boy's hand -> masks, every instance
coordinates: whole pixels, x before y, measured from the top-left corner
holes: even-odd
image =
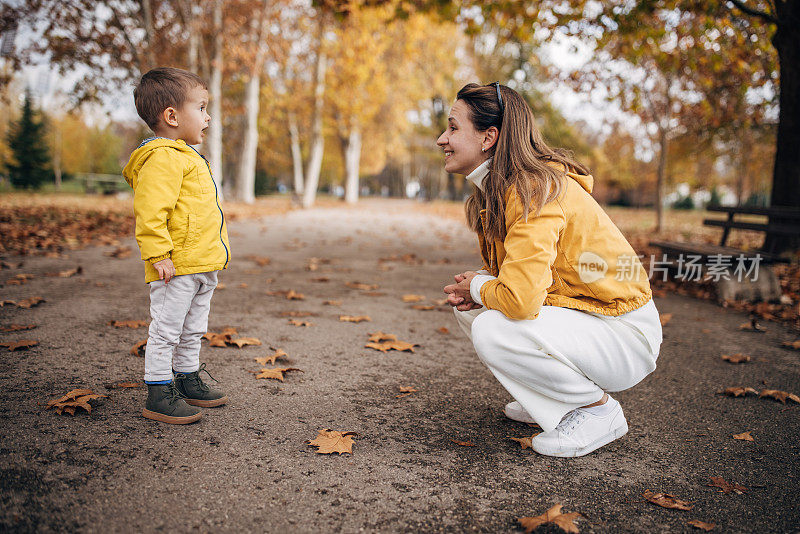
[[[175,268],[173,263],[170,257],[152,264],[155,267],[159,274],[159,279],[163,279],[165,283],[169,283],[171,279],[175,276]]]

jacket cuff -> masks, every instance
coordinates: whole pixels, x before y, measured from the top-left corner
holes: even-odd
[[[473,278],[470,283],[470,294],[472,299],[475,303],[480,305],[484,305],[482,301],[480,291],[482,286],[486,283],[492,280],[496,280],[496,277],[486,274],[479,274]]]
[[[166,253],[166,254],[149,258],[145,260],[151,264],[155,263],[171,257],[171,252]]]

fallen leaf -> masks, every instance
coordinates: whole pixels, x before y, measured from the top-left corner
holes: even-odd
[[[262,257],[251,255],[246,258],[256,263],[259,267],[263,267],[269,265],[271,262],[271,258],[267,257]]]
[[[26,325],[12,324],[4,327],[0,327],[0,332],[11,332],[29,330],[33,329],[38,326],[34,324]]]
[[[329,429],[318,430],[318,436],[313,440],[307,441],[308,444],[317,447],[317,453],[322,454],[341,453],[348,453],[352,454],[352,447],[354,443],[353,436],[357,436],[357,433],[348,431],[333,431]]]
[[[131,355],[135,356],[144,357],[145,347],[147,343],[147,339],[145,339],[136,343],[129,351]]]
[[[148,321],[142,320],[133,320],[117,321],[113,320],[106,323],[109,325],[118,328],[127,328],[136,329],[142,327],[146,327],[149,325]]]
[[[784,342],[783,341],[782,346],[796,350],[800,350],[800,340],[795,340],[797,341],[789,342]]]
[[[714,529],[716,525],[715,523],[709,523],[697,520],[691,520],[687,522],[687,523],[695,528],[700,529],[707,531],[710,531]]]
[[[451,441],[455,443],[460,446],[469,447],[474,447],[476,446],[473,442],[469,441],[459,441],[451,438],[450,442]]]
[[[422,311],[431,311],[437,308],[436,307],[435,305],[412,305],[411,308]]]
[[[732,436],[733,438],[737,440],[741,440],[753,442],[755,440],[754,439],[751,435],[751,431],[747,431],[740,434],[736,434]]]
[[[296,292],[293,290],[289,290],[286,295],[286,299],[289,300],[303,300],[306,298],[305,297],[302,293]]]
[[[363,316],[358,316],[340,315],[338,319],[342,322],[351,322],[355,323],[366,322],[372,321],[370,317],[365,315]]]
[[[365,291],[362,295],[373,297],[385,296],[386,294],[387,293],[375,291]]]
[[[662,327],[666,325],[671,319],[673,315],[674,314],[668,313],[664,313],[659,316]]]
[[[776,400],[782,403],[782,404],[786,404],[787,399],[795,402],[800,404],[800,396],[794,394],[779,390],[772,390],[768,389],[762,391],[759,395],[760,398],[768,397]]]
[[[444,299],[435,300],[434,303],[435,304],[438,306],[447,306],[449,307],[447,300],[447,298],[442,298]]]
[[[427,298],[423,295],[407,294],[402,296],[403,303],[404,302],[409,303],[414,302],[418,302],[426,299],[424,298]]]
[[[276,379],[282,382],[284,381],[284,374],[288,372],[295,371],[304,372],[297,368],[285,367],[287,368],[263,368],[259,370],[256,379]]]
[[[316,278],[312,278],[311,281],[319,283],[323,283],[331,281],[329,277],[314,277]]]
[[[729,387],[717,392],[719,394],[723,394],[734,397],[745,396],[752,393],[753,394],[758,395],[758,391],[752,388],[748,387],[743,387],[740,386],[736,387]]]
[[[740,353],[730,355],[724,354],[721,357],[722,360],[727,361],[733,364],[745,363],[751,361],[751,357],[747,355]]]
[[[313,323],[309,321],[302,321],[293,319],[289,319],[288,322],[290,325],[306,327],[311,326]]]
[[[120,382],[104,386],[108,389],[134,388],[144,387],[144,382],[132,382]]]
[[[722,493],[728,494],[732,492],[737,494],[741,494],[747,491],[747,488],[741,485],[735,483],[731,483],[726,481],[722,477],[710,476],[711,483],[706,486],[719,488]]]
[[[414,352],[414,347],[420,345],[399,341],[385,341],[380,343],[370,342],[365,345],[365,348],[369,348],[383,352],[387,352],[390,350]]]
[[[528,437],[519,438],[508,436],[507,435],[508,439],[514,440],[520,444],[522,449],[532,448],[532,440],[535,434]]]
[[[243,282],[238,285],[238,288],[244,289],[248,288],[248,284]]]
[[[340,306],[342,303],[342,301],[336,300],[325,300],[327,301],[323,301],[323,305],[336,306]]]
[[[24,339],[13,342],[8,342],[0,343],[0,346],[6,347],[10,351],[24,350],[30,348],[39,344],[39,341],[33,340]]]
[[[103,397],[107,397],[104,395],[94,394],[92,390],[86,389],[74,389],[62,397],[51,400],[47,403],[46,409],[54,408],[57,414],[61,414],[65,412],[73,416],[76,409],[80,408],[84,409],[87,413],[91,413],[92,407],[89,403],[89,401]]]
[[[417,389],[411,386],[400,386],[399,388],[400,394],[395,396],[395,398],[400,398],[408,396],[418,391]]]
[[[766,329],[760,325],[757,321],[755,317],[750,318],[750,322],[744,323],[738,326],[737,330],[748,331],[758,332],[761,333],[766,332]]]
[[[281,349],[277,349],[272,355],[261,358],[255,358],[254,360],[260,364],[265,365],[269,364],[274,365],[276,359],[281,358],[288,356],[288,354]]]
[[[378,289],[379,285],[375,285],[358,282],[346,282],[344,285],[347,287],[360,290],[369,291]]]
[[[522,517],[517,520],[524,529],[526,533],[531,533],[540,526],[550,523],[554,524],[566,532],[572,534],[576,534],[580,532],[574,521],[578,519],[582,514],[575,512],[564,514],[561,511],[563,507],[561,504],[556,504],[541,515],[533,517]]]
[[[648,489],[643,494],[644,498],[650,502],[659,506],[666,508],[684,510],[691,510],[694,506],[689,502],[678,499],[673,495],[665,493],[654,493]]]
[[[56,273],[58,277],[66,278],[74,276],[80,274],[82,274],[83,271],[82,266],[75,267],[77,268],[61,271],[57,273]]]
[[[392,334],[383,333],[382,330],[374,333],[369,333],[369,341],[372,342],[393,341],[397,341],[397,337]]]
[[[250,337],[251,338],[246,337],[242,338],[232,339],[227,343],[230,345],[235,345],[239,348],[248,345],[260,345],[263,343],[259,339]]]
[[[17,302],[16,305],[21,308],[30,309],[28,308],[34,307],[43,302],[46,302],[44,298],[36,296],[35,297],[31,297]]]
[[[115,249],[104,254],[106,256],[113,257],[119,259],[123,259],[129,257],[133,251],[128,247],[119,247]]]
[[[220,333],[208,332],[202,336],[202,339],[205,339],[209,341],[209,347],[227,347],[229,342],[232,338],[232,334],[224,332]]]
[[[435,330],[441,334],[442,334],[446,335],[450,333],[449,329],[445,327],[441,327]]]
[[[279,313],[281,317],[297,317],[316,316],[317,314],[313,312],[307,311],[283,311]]]

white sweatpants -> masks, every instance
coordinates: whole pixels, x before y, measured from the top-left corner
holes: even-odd
[[[568,411],[601,400],[605,391],[621,391],[634,386],[655,369],[662,338],[661,326],[658,312],[652,300],[637,310],[615,317],[552,306],[544,306],[535,320],[511,320],[498,311],[483,308],[466,312],[454,310],[458,324],[471,339],[479,357],[499,381],[545,431],[551,431]]]
[[[145,354],[145,381],[158,381],[171,380],[173,376],[173,369],[178,372],[187,373],[197,371],[199,367],[199,355],[202,337],[207,330],[210,301],[217,283],[218,271],[175,276],[168,284],[161,280],[150,282],[150,306],[151,320]]]

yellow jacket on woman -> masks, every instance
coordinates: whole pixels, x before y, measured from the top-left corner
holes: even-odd
[[[145,279],[147,283],[160,278],[152,263],[171,257],[177,275],[215,271],[226,268],[230,258],[230,249],[224,215],[220,206],[216,187],[206,160],[198,152],[181,140],[156,138],[144,142],[134,151],[122,173],[134,191],[135,234],[145,265]]]
[[[498,310],[511,319],[536,319],[542,305],[558,306],[613,316],[617,316],[641,307],[651,299],[652,295],[647,275],[634,250],[605,212],[591,196],[593,177],[568,172],[562,192],[558,198],[546,204],[536,216],[530,211],[527,221],[523,216],[523,206],[513,186],[506,194],[505,210],[506,238],[487,244],[483,232],[479,232],[479,242],[486,270],[494,277],[480,285],[479,296],[485,308]],[[481,210],[481,217],[485,226],[485,210]]]

